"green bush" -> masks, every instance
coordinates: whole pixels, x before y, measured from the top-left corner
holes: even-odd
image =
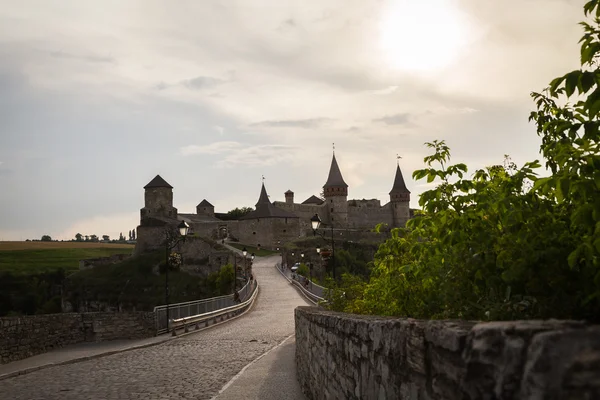
[[[306,264],[302,263],[298,268],[296,272],[297,272],[297,274],[308,278],[310,275],[310,270],[308,266]]]

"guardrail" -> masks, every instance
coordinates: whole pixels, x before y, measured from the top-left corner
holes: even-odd
[[[220,317],[221,321],[241,313],[252,304],[258,293],[258,284],[256,280],[252,280],[247,286],[252,290],[249,298],[235,305],[214,311],[192,316],[171,320],[171,328],[174,336],[176,334],[176,330],[183,328],[185,332],[188,332],[190,326],[194,325],[196,329],[200,329],[200,324],[204,323],[206,327],[212,319],[216,323]]]
[[[308,279],[300,275],[293,273],[291,273],[283,268],[280,263],[277,263],[276,266],[284,276],[288,277],[294,285],[301,289],[301,290],[309,300],[316,304],[322,301],[326,301],[324,296],[328,289],[312,282]]]
[[[158,335],[168,332],[166,310],[169,309],[169,319],[171,320],[209,313],[230,307],[236,304],[233,298],[233,294],[188,302],[165,305],[161,305],[154,308],[154,312],[156,317],[156,330]],[[242,302],[251,296],[256,285],[254,284],[255,280],[251,280],[238,292]]]

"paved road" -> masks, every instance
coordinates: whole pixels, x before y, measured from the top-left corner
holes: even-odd
[[[256,258],[252,270],[260,285],[260,294],[252,311],[237,319],[210,329],[158,345],[83,362],[53,367],[0,381],[0,399],[157,399],[211,399],[229,382],[228,388],[221,393],[222,398],[226,398],[243,384],[259,397],[267,393],[278,393],[281,397],[267,397],[273,399],[287,399],[302,398],[296,383],[290,380],[293,376],[293,338],[288,339],[294,332],[293,310],[296,306],[308,304],[273,266],[279,257]],[[273,350],[249,366],[240,376],[230,382],[242,369],[269,350]],[[285,381],[286,391],[268,389]],[[280,374],[275,373],[284,365],[288,368],[286,373]]]

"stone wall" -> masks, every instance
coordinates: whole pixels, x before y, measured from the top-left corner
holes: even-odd
[[[373,229],[378,224],[383,223],[393,227],[393,216],[391,208],[387,205],[382,208],[352,207],[348,207],[348,226],[352,228],[362,228]]]
[[[310,399],[491,399],[600,399],[600,326],[590,326],[578,321],[527,321],[476,323],[456,321],[429,321],[336,313],[312,307],[300,307],[295,310],[296,330],[296,359],[298,379],[305,395]]]
[[[154,312],[137,312],[125,313],[99,312],[97,313],[70,313],[0,318],[0,364],[18,360],[68,345],[84,342],[93,342],[120,339],[137,339],[155,336],[156,331]]]

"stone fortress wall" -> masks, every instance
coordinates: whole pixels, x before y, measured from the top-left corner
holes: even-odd
[[[600,399],[600,326],[590,326],[580,321],[515,321],[480,323],[463,321],[430,321],[337,313],[314,307],[299,307],[295,309],[297,377],[304,393],[310,399],[342,398],[347,399],[430,399],[435,400],[516,399]]]
[[[62,347],[83,342],[95,342],[120,339],[139,339],[155,336],[156,329],[154,312],[131,312],[125,313],[103,312],[94,312],[92,313],[73,313],[51,314],[0,318],[0,364],[12,362]]]

